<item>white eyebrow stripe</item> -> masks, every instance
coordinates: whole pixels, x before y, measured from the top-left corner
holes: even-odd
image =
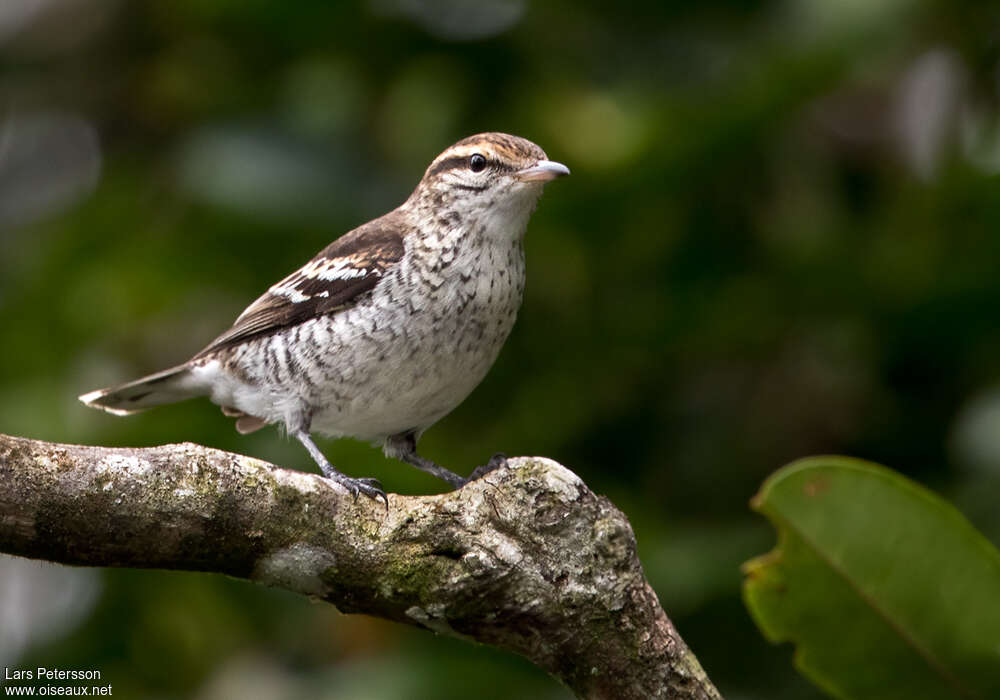
[[[467,145],[455,147],[447,150],[437,159],[439,161],[454,157],[459,157],[470,156],[476,153],[481,153],[486,156],[489,151],[483,147],[487,144],[481,144],[479,145]]]
[[[451,159],[456,159],[466,158],[476,154],[482,155],[489,160],[497,160],[497,155],[490,144],[483,143],[478,145],[467,145],[455,147],[448,150],[443,153],[432,163],[431,168],[441,163]]]

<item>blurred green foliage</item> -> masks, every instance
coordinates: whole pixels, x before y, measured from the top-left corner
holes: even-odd
[[[795,665],[834,697],[858,700],[949,700],[953,698],[993,698],[1000,693],[1000,571],[1000,553],[952,506],[932,492],[878,464],[842,457],[812,457],[793,462],[769,477],[751,503],[754,509],[766,516],[778,532],[778,546],[744,565],[744,601],[766,638],[796,644]]]
[[[306,454],[271,430],[243,437],[207,402],[189,402],[124,420],[87,410],[74,399],[80,393],[174,364],[202,347],[262,291],[338,235],[402,202],[434,154],[469,133],[498,129],[531,138],[574,172],[547,190],[527,232],[528,291],[518,324],[492,373],[468,401],[423,438],[422,452],[457,471],[467,471],[497,450],[557,458],[619,504],[635,526],[646,571],[666,608],[725,695],[745,698],[818,697],[789,667],[790,649],[772,647],[756,632],[739,599],[739,564],[771,543],[767,527],[746,506],[764,476],[804,453],[839,452],[888,463],[952,498],[987,536],[1000,541],[1000,332],[993,317],[1000,303],[1000,147],[998,10],[971,0],[825,0],[669,2],[378,0],[355,2],[247,0],[6,0],[0,4],[0,89],[6,110],[0,144],[0,431],[53,440],[138,445],[190,440],[311,470]],[[49,645],[30,647],[19,663],[101,668],[122,698],[230,697],[241,681],[263,697],[420,698],[479,697],[565,697],[565,692],[525,662],[214,576],[109,571],[93,613]],[[359,443],[323,443],[330,460],[350,474],[378,476],[390,490],[421,494],[441,485]]]

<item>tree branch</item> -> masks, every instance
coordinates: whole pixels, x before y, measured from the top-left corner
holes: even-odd
[[[191,444],[139,449],[63,445],[0,435],[0,551],[74,565],[144,567],[220,572],[324,599],[345,612],[360,612],[515,651],[556,676],[583,698],[716,698],[720,696],[664,613],[643,574],[629,522],[607,499],[594,495],[576,475],[549,459],[520,458],[453,493],[419,497],[388,495],[388,509],[369,499],[352,500],[315,475],[281,469],[259,460]]]

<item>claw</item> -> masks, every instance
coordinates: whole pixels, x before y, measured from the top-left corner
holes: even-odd
[[[463,485],[479,479],[488,474],[504,466],[508,459],[507,455],[501,452],[494,454],[486,464],[479,466],[464,480]]]
[[[499,452],[494,454],[483,468],[483,472],[484,474],[495,470],[506,465],[508,457],[504,452]]]
[[[356,502],[359,495],[363,494],[375,500],[381,500],[388,513],[388,502],[386,494],[378,480],[374,478],[352,478],[338,473],[336,476],[326,477],[332,481],[338,483],[346,489]]]
[[[387,497],[379,480],[375,478],[358,478],[354,480],[358,483],[358,490],[366,495],[376,500],[381,499],[388,513],[388,504]]]
[[[357,479],[350,479],[353,483],[349,486],[356,500],[359,493],[363,494],[375,500],[381,499],[388,511],[388,504],[387,497],[378,480],[373,478],[361,478]]]
[[[307,432],[302,429],[293,433],[296,438],[302,443],[318,465],[326,478],[343,486],[353,497],[355,502],[360,492],[375,500],[381,499],[384,503],[388,513],[388,503],[386,495],[379,481],[373,478],[354,478],[346,476],[333,467],[319,449],[315,445]]]
[[[377,478],[363,477],[361,478],[356,478],[355,480],[360,483],[368,486],[381,492],[384,491],[380,481]]]

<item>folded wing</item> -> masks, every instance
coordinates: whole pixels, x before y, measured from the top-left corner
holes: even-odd
[[[404,250],[403,233],[391,213],[346,234],[332,243],[301,268],[274,285],[243,312],[230,329],[217,338],[195,358],[209,355],[221,349],[243,343],[254,338],[266,336],[317,317],[334,313],[354,305],[363,295],[373,289],[380,279],[402,258]]]

